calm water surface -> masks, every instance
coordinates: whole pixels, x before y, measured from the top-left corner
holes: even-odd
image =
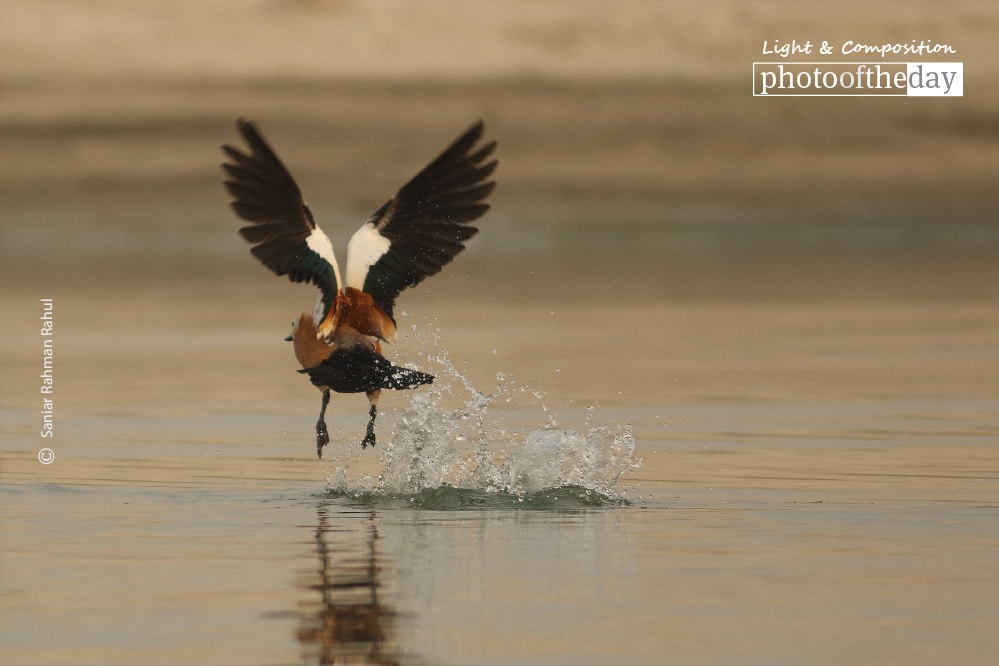
[[[932,406],[902,403],[887,411],[864,405],[773,405],[768,434],[760,438],[756,411],[709,405],[690,410],[691,424],[676,422],[676,438],[666,436],[659,409],[631,410],[638,448],[613,490],[595,468],[579,482],[607,492],[546,488],[522,496],[487,491],[455,475],[465,490],[443,485],[405,493],[383,487],[385,463],[344,443],[327,463],[311,460],[307,437],[297,458],[277,458],[290,444],[268,439],[281,418],[216,416],[187,424],[183,419],[147,417],[140,429],[155,432],[156,445],[113,459],[91,456],[84,441],[58,447],[56,462],[43,467],[23,440],[3,451],[3,663],[331,663],[341,657],[348,663],[693,663],[986,663],[996,647],[999,536],[995,412],[990,404],[933,404],[941,413],[959,411],[970,419],[958,433],[944,417],[924,421],[920,433],[898,439],[876,433],[857,438],[849,426],[865,423],[905,428],[906,415]],[[553,435],[552,445],[586,446],[528,411],[485,408],[486,438],[497,438],[496,424]],[[94,451],[102,451],[99,432],[122,433],[109,416],[65,420],[62,428],[91,434]],[[414,453],[403,423],[397,418],[382,451]],[[424,454],[414,465],[449,466],[451,448]],[[245,447],[204,443],[206,435],[244,440]],[[524,447],[512,446],[498,464],[532,455]],[[7,410],[5,424],[33,417]],[[698,424],[749,434],[747,441]]]

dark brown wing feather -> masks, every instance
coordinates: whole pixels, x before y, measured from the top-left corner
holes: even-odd
[[[366,271],[363,285],[356,285],[371,295],[387,314],[391,317],[395,299],[403,289],[417,285],[425,278],[435,274],[465,248],[464,243],[479,231],[470,223],[484,214],[490,207],[485,201],[497,184],[490,178],[499,163],[496,159],[490,159],[496,146],[495,140],[478,146],[484,132],[484,124],[480,121],[470,128],[399,190],[395,196],[374,213],[368,222],[389,242],[389,249],[370,264]],[[348,247],[348,275],[354,274],[351,262],[362,261],[352,247]]]
[[[237,128],[249,147],[249,153],[225,144],[221,149],[230,160],[221,166],[227,177],[224,185],[233,198],[231,206],[238,216],[250,223],[239,230],[242,237],[253,245],[250,252],[277,275],[286,275],[294,282],[312,282],[323,291],[326,312],[334,304],[340,280],[330,240],[317,226],[293,177],[264,139],[255,124],[244,119],[238,119]]]

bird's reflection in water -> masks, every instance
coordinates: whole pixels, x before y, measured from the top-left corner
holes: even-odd
[[[318,524],[314,533],[319,563],[318,572],[308,574],[301,587],[319,592],[319,600],[312,598],[301,605],[298,638],[303,647],[303,656],[308,663],[327,664],[398,664],[398,653],[394,646],[393,633],[394,610],[380,601],[379,594],[381,569],[377,549],[379,539],[376,514],[372,512],[358,512],[324,504],[318,508]]]

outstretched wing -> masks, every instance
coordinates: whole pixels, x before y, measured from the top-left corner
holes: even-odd
[[[315,313],[321,322],[335,304],[340,282],[339,270],[329,238],[316,224],[294,179],[264,139],[254,123],[240,118],[236,126],[250,148],[248,154],[228,144],[221,147],[230,161],[221,165],[228,178],[223,184],[234,199],[230,205],[238,216],[250,223],[239,230],[243,238],[252,244],[251,253],[276,274],[287,275],[293,282],[311,282],[322,291],[322,312]]]
[[[496,186],[489,178],[497,166],[497,159],[490,159],[496,145],[494,141],[477,146],[483,134],[484,125],[480,120],[405,185],[353,235],[348,245],[346,285],[367,292],[388,316],[392,318],[395,299],[401,291],[438,272],[464,248],[464,242],[476,234],[478,229],[468,224],[490,209],[484,201]]]

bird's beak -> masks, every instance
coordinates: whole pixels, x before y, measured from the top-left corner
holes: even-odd
[[[293,337],[292,334],[290,334],[284,338],[284,341],[292,342],[293,341]]]

